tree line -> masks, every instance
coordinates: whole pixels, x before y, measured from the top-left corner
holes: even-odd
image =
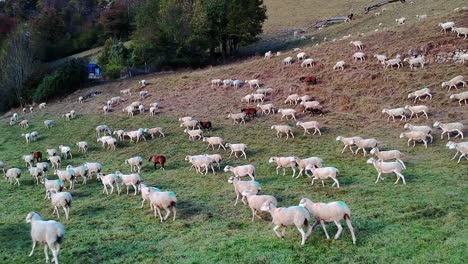
[[[240,47],[255,42],[262,32],[262,26],[266,16],[266,8],[261,0],[14,0],[0,1],[0,112],[12,106],[50,98],[59,93],[53,91],[60,88],[59,83],[67,83],[69,79],[78,87],[86,78],[77,78],[66,74],[75,74],[80,71],[71,70],[70,67],[83,67],[84,61],[74,61],[61,66],[66,69],[52,69],[47,66],[50,62],[81,51],[100,46],[105,47],[98,60],[103,69],[106,78],[119,78],[122,71],[130,67],[154,70],[182,67],[200,67],[209,63],[213,64],[235,56]],[[38,87],[49,93],[42,95],[37,91]],[[61,76],[55,82],[50,76]],[[67,92],[74,89],[67,87]]]

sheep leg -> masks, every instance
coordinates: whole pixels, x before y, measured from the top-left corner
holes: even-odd
[[[69,213],[67,208],[65,207],[63,207],[66,218],[67,221],[69,218]]]
[[[162,214],[161,216],[161,211],[156,205],[155,207],[160,218],[160,222],[162,223],[163,221]]]
[[[330,240],[329,234],[328,236],[327,230],[325,224],[326,223],[322,220],[320,220],[321,225],[328,240],[329,238]]]
[[[409,147],[411,139],[408,139],[407,144],[408,148]]]
[[[252,217],[251,221],[254,222],[254,219],[256,215],[255,210],[256,209],[251,208],[252,213]]]
[[[464,138],[463,133],[463,132],[457,129],[458,130],[456,130],[458,134],[457,135],[455,138],[459,137],[460,135],[462,140]]]
[[[345,145],[344,148],[343,148],[341,153],[344,153],[345,149],[349,146]]]
[[[338,180],[336,178],[332,178],[332,179],[334,182],[332,186],[332,187],[336,184],[338,189],[339,188],[340,188]]]
[[[236,195],[236,200],[234,205],[236,206],[238,202],[239,196],[239,194]]]
[[[325,185],[324,184],[324,180],[321,180],[323,188]]]
[[[379,183],[378,182],[381,177],[379,176],[381,176],[381,172],[379,172],[376,180],[375,183]]]
[[[284,237],[276,230],[282,226],[280,225],[276,225],[273,229],[274,232],[277,236],[278,237],[282,239],[284,239]]]
[[[230,157],[231,157],[233,153],[232,149],[231,152],[229,156]]]
[[[303,227],[296,226],[298,230],[301,234],[302,238],[301,242],[301,246],[303,246],[304,245],[307,238],[307,236],[303,229]]]
[[[48,249],[48,245],[46,244],[44,244],[44,252],[46,259],[46,263],[49,263]]]
[[[33,240],[32,249],[29,255],[30,256],[32,256],[34,253],[35,248],[36,244],[36,241]]]
[[[313,185],[316,178],[315,177],[313,178],[312,179],[311,185]]]
[[[295,172],[296,172],[295,168],[292,168],[293,172],[293,174],[292,178],[296,177],[295,176]]]
[[[459,152],[460,151],[457,151],[453,158],[450,160],[454,160],[457,156]]]
[[[405,184],[406,186],[406,182],[404,176],[400,173],[396,171],[393,172],[398,176],[397,181],[393,184],[397,184],[400,178],[402,179],[404,185]]]
[[[457,164],[460,163],[461,159],[464,157],[466,157],[466,154],[464,153],[462,153],[462,156],[461,154],[458,160]]]
[[[241,201],[246,205],[248,205],[246,201],[246,197],[244,196],[243,195]]]
[[[415,147],[416,141],[417,140],[413,140],[413,149]]]
[[[352,225],[350,217],[348,215],[344,215],[346,216],[344,217],[348,227],[350,231],[352,236],[353,244],[356,244],[356,240],[354,232],[354,229]]]
[[[242,149],[242,155],[240,156],[244,155],[245,160],[246,158],[246,154]]]
[[[361,148],[362,147],[358,147],[354,153],[355,155],[358,154],[358,153]]]
[[[166,221],[169,216],[171,212],[170,209],[171,208],[165,208],[166,214],[164,217],[164,221],[165,219]]]
[[[302,174],[304,170],[305,169],[301,168],[296,178],[297,180],[301,175],[302,177]]]

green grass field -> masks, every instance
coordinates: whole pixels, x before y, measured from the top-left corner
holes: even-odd
[[[72,193],[74,199],[69,222],[61,219],[67,231],[60,255],[60,263],[386,263],[465,263],[468,258],[466,251],[468,242],[467,219],[468,161],[464,160],[459,164],[449,159],[455,154],[445,147],[447,140],[440,140],[439,130],[434,132],[435,141],[426,150],[420,143],[414,148],[407,147],[405,140],[397,138],[403,129],[403,122],[387,122],[381,109],[412,104],[407,98],[408,93],[427,85],[434,91],[434,100],[419,103],[431,106],[430,120],[410,120],[413,124],[428,125],[436,120],[468,122],[467,108],[449,100],[446,88],[440,88],[440,83],[457,75],[468,76],[468,66],[454,63],[436,64],[433,59],[440,52],[451,52],[457,48],[468,49],[467,42],[450,33],[441,33],[437,27],[438,22],[453,20],[459,25],[468,25],[466,13],[452,13],[453,8],[464,5],[463,1],[427,1],[390,5],[382,16],[358,16],[351,22],[321,30],[317,39],[327,36],[329,40],[353,33],[353,39],[363,40],[369,60],[363,63],[353,62],[351,57],[355,50],[346,40],[301,47],[319,63],[312,68],[300,68],[299,64],[281,66],[284,57],[296,55],[285,51],[282,56],[269,60],[251,58],[235,63],[199,70],[157,74],[106,83],[78,91],[71,96],[47,102],[47,109],[24,116],[32,122],[30,128],[25,130],[8,126],[5,118],[0,125],[0,161],[23,170],[20,187],[1,182],[0,188],[0,263],[44,263],[43,246],[37,247],[34,257],[27,257],[31,249],[30,226],[23,221],[29,212],[37,211],[46,219],[55,219],[50,202],[44,199],[44,186],[35,185],[20,157],[32,151],[42,151],[64,144],[72,147],[74,159],[63,162],[62,167],[96,161],[104,164],[104,173],[131,171],[123,160],[140,154],[146,161],[141,175],[146,184],[175,192],[178,199],[176,222],[159,223],[147,206],[140,210],[141,196],[102,194],[102,184],[94,179],[86,185],[77,184]],[[278,239],[273,232],[269,214],[252,223],[250,209],[242,204],[234,205],[235,196],[233,186],[226,181],[231,174],[217,170],[217,174],[200,175],[189,169],[189,163],[184,161],[185,155],[219,153],[223,155],[222,167],[228,165],[255,164],[263,193],[276,196],[280,206],[297,205],[302,197],[324,202],[342,200],[350,206],[358,243],[354,246],[346,226],[340,239],[327,241],[321,227],[315,230],[304,247],[300,247],[300,234],[295,228],[289,228],[285,240]],[[324,127],[323,136],[302,136],[302,130],[295,127],[295,140],[277,139],[270,127],[274,124],[296,124],[291,121],[281,122],[279,116],[262,117],[239,127],[225,119],[229,111],[237,111],[246,106],[239,98],[252,91],[245,88],[230,90],[219,88],[210,94],[209,80],[215,78],[259,79],[277,91],[267,99],[278,107],[285,107],[283,101],[288,94],[311,95],[319,99],[329,113],[323,116],[298,115],[299,121],[318,120]],[[265,25],[266,35],[273,36],[283,27],[303,27],[317,19],[360,9],[370,1],[357,1],[340,6],[338,1],[302,1],[296,5],[290,1],[267,0],[269,19]],[[384,181],[374,185],[377,174],[372,165],[365,164],[368,157],[341,152],[343,144],[334,140],[338,135],[376,137],[386,149],[397,149],[405,153],[407,185],[394,185],[395,175],[387,175]],[[325,166],[336,166],[340,171],[340,189],[330,187],[332,182],[310,186],[310,178],[291,179],[291,170],[284,176],[275,174],[275,166],[267,163],[270,156],[293,156],[302,157],[319,156],[325,161]],[[136,90],[138,78],[144,78],[152,84],[147,88],[154,95],[142,103],[161,102],[161,114],[155,117],[145,115],[127,119],[120,110],[129,103],[120,104],[109,116],[101,114],[102,105],[121,89],[130,88]],[[178,125],[177,118],[186,115],[213,121],[214,129],[206,135],[223,137],[229,143],[246,143],[249,148],[247,160],[228,158],[229,152],[206,150],[206,144],[200,141],[191,142]],[[167,137],[138,143],[120,143],[116,151],[105,151],[96,142],[93,129],[100,124],[107,124],[113,129],[133,130],[142,127],[163,127]],[[422,70],[385,70],[371,57],[375,53],[384,53],[391,57],[401,53],[404,58],[409,48],[430,47],[426,55],[430,63]],[[165,171],[154,171],[147,158],[155,154],[164,154],[168,159]],[[20,134],[35,130],[41,133],[39,140],[27,146]],[[98,89],[103,94],[82,104],[77,104],[76,97]],[[83,139],[92,145],[87,155],[77,154],[75,144]],[[298,81],[300,76],[315,75],[320,80],[318,85],[308,86]],[[78,110],[79,118],[65,123],[60,115],[72,109]],[[339,60],[345,60],[348,66],[344,72],[334,72],[331,67]],[[58,125],[50,130],[43,129],[42,122],[46,119],[58,120]],[[406,25],[396,27],[394,19],[403,16],[408,18]],[[429,14],[428,21],[417,23],[414,14]],[[374,34],[374,30],[381,21],[387,29]],[[335,224],[328,224],[328,232],[332,237],[336,231]],[[365,32],[365,37],[357,37],[357,32]]]
[[[349,132],[330,128],[322,137],[302,136],[298,132],[294,141],[274,138],[272,130],[268,132],[271,121],[252,123],[239,127],[221,120],[215,120],[215,128],[209,135],[221,135],[229,142],[244,142],[250,147],[247,161],[225,158],[222,165],[253,163],[257,168],[258,181],[262,184],[263,193],[275,195],[281,206],[297,205],[302,196],[318,201],[344,200],[351,207],[353,223],[357,234],[357,245],[352,244],[349,232],[345,229],[341,239],[327,241],[322,230],[317,228],[302,249],[298,231],[290,227],[284,241],[276,237],[268,220],[251,222],[249,209],[241,204],[234,206],[234,187],[226,182],[229,174],[219,172],[205,176],[195,174],[183,160],[184,155],[206,153],[206,145],[200,141],[190,142],[178,126],[175,118],[163,117],[155,119],[140,116],[135,118],[84,116],[46,131],[41,127],[41,121],[47,117],[37,117],[29,130],[42,131],[40,140],[29,145],[24,144],[17,127],[1,126],[0,157],[8,164],[25,170],[19,187],[1,183],[0,263],[40,263],[45,259],[40,246],[33,257],[27,257],[31,245],[28,225],[23,221],[29,211],[37,211],[46,219],[53,219],[50,201],[44,200],[44,186],[34,184],[21,161],[21,156],[32,150],[44,150],[62,144],[73,145],[80,140],[87,140],[92,146],[87,156],[76,154],[73,159],[63,163],[76,165],[89,161],[102,161],[106,174],[116,170],[129,171],[128,165],[123,164],[126,158],[136,155],[146,158],[151,154],[165,154],[168,158],[166,171],[154,171],[147,161],[141,175],[144,181],[161,189],[174,191],[178,198],[178,217],[175,222],[160,223],[150,212],[148,206],[140,210],[140,196],[110,195],[101,194],[102,185],[94,179],[86,185],[77,184],[72,194],[74,198],[70,220],[61,219],[67,232],[60,256],[62,263],[311,263],[343,262],[350,263],[461,263],[466,259],[467,234],[466,229],[466,186],[467,163],[459,165],[449,160],[452,154],[444,148],[445,141],[438,140],[425,151],[421,145],[409,150],[402,140],[388,146],[408,152],[406,177],[407,185],[394,185],[395,176],[387,176],[384,182],[374,184],[376,173],[362,155],[340,154],[342,145],[335,141],[336,135]],[[327,166],[336,166],[341,172],[339,178],[342,188],[331,188],[331,184],[310,186],[310,178],[292,179],[290,170],[286,176],[275,175],[274,166],[266,162],[271,155],[321,156]],[[115,152],[104,151],[96,144],[93,132],[95,125],[105,123],[114,128],[125,128],[161,126],[166,129],[167,137],[136,144],[121,143]],[[382,131],[377,137],[386,142],[392,142],[394,137]],[[337,231],[334,225],[328,225],[330,235]]]

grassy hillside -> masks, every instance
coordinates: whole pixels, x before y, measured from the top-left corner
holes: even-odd
[[[468,67],[455,63],[437,64],[432,61],[438,53],[468,48],[467,41],[438,31],[437,23],[451,19],[460,25],[468,25],[467,14],[439,12],[423,24],[411,21],[406,25],[359,37],[366,45],[364,52],[371,58],[363,63],[352,62],[351,57],[355,51],[348,41],[337,41],[303,49],[319,63],[312,68],[300,68],[297,63],[291,66],[281,66],[281,61],[292,52],[270,60],[253,58],[237,63],[203,70],[157,74],[143,77],[152,84],[148,88],[153,95],[143,102],[161,101],[161,114],[155,117],[145,115],[127,119],[121,111],[123,104],[110,114],[104,115],[99,112],[104,102],[121,89],[132,88],[137,91],[137,79],[114,82],[90,88],[49,104],[46,110],[26,115],[32,126],[25,131],[39,130],[41,139],[27,146],[20,135],[24,130],[4,124],[0,125],[0,160],[22,169],[21,187],[0,184],[0,263],[41,263],[45,259],[40,245],[33,257],[27,257],[31,245],[28,225],[23,220],[29,211],[38,211],[46,219],[53,219],[50,201],[43,200],[44,187],[35,185],[25,169],[21,156],[35,150],[42,151],[63,144],[74,147],[77,141],[86,140],[92,145],[88,155],[81,155],[74,151],[74,158],[62,165],[76,165],[91,161],[103,162],[106,174],[116,170],[129,171],[124,159],[137,155],[147,159],[150,154],[165,154],[168,158],[166,171],[154,171],[147,161],[141,175],[147,184],[176,192],[178,199],[178,216],[175,222],[160,223],[149,211],[148,205],[140,210],[140,197],[102,194],[102,184],[93,179],[86,185],[77,184],[72,194],[74,199],[70,220],[61,219],[67,231],[60,258],[62,263],[272,263],[390,263],[462,263],[466,258],[467,236],[467,160],[459,164],[450,160],[454,153],[445,149],[446,139],[440,141],[439,132],[435,132],[435,141],[426,149],[419,144],[414,148],[406,147],[406,141],[398,138],[403,122],[387,122],[380,110],[385,107],[395,107],[413,103],[405,98],[408,92],[427,86],[434,91],[434,100],[423,102],[432,108],[430,119],[410,120],[416,124],[431,124],[434,120],[468,122],[468,108],[449,101],[447,92],[439,83],[456,75],[468,75]],[[250,221],[250,210],[242,204],[234,205],[234,187],[226,182],[230,174],[218,171],[216,175],[196,175],[183,160],[186,154],[221,153],[224,159],[223,165],[255,164],[263,193],[275,195],[281,206],[297,205],[302,196],[317,201],[343,200],[350,206],[358,244],[352,245],[350,233],[345,227],[341,239],[327,241],[322,230],[317,228],[302,249],[297,230],[290,227],[284,241],[274,236],[268,214],[261,220]],[[251,91],[246,87],[237,90],[209,87],[209,80],[215,78],[259,79],[277,91],[267,99],[279,107],[287,107],[281,103],[289,93],[310,94],[322,102],[328,112],[324,116],[298,115],[298,121],[317,120],[325,126],[323,136],[304,136],[298,128],[294,140],[277,139],[270,127],[274,124],[296,124],[291,121],[280,121],[279,115],[262,117],[239,127],[225,118],[229,111],[238,111],[247,104],[240,102],[240,98]],[[382,183],[374,184],[377,174],[362,155],[341,154],[342,144],[335,141],[337,135],[376,137],[386,149],[398,149],[405,153],[407,185],[394,185],[395,176],[389,174]],[[303,157],[318,156],[324,159],[326,166],[336,166],[340,171],[340,189],[332,188],[330,182],[310,186],[310,178],[292,179],[290,170],[285,176],[275,174],[274,166],[267,162],[270,156],[290,156]],[[176,121],[181,115],[192,115],[202,120],[211,120],[215,128],[206,135],[220,136],[230,143],[246,143],[249,147],[248,160],[228,158],[228,152],[208,151],[202,141],[190,142]],[[99,124],[108,124],[111,128],[131,130],[136,128],[162,126],[166,132],[166,137],[139,143],[121,143],[115,152],[104,151],[95,141],[94,128]],[[375,53],[384,53],[391,57],[425,45],[430,63],[424,70],[384,70],[371,56]],[[92,90],[102,91],[101,95],[80,105],[76,101],[77,97]],[[319,85],[307,86],[297,80],[306,74],[319,77]],[[81,115],[76,119],[66,123],[58,116],[74,108]],[[331,68],[339,60],[344,60],[349,64],[345,72],[333,72]],[[58,126],[50,130],[43,129],[42,121],[46,119],[57,119]],[[336,28],[323,34],[348,35]],[[330,235],[335,235],[336,227],[331,223],[327,228]],[[357,31],[364,18],[353,22]],[[372,17],[376,24],[383,17]],[[394,20],[390,16],[384,19],[389,23]],[[406,7],[394,12],[407,12]]]

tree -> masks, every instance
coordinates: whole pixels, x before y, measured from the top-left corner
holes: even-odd
[[[66,30],[65,23],[62,16],[54,9],[45,9],[32,21],[34,49],[36,58],[42,61],[49,61],[58,58],[67,53],[66,40],[64,38],[66,34]]]
[[[0,64],[2,67],[0,74],[0,99],[3,110],[4,110],[16,103],[24,104],[24,101],[22,96],[24,85],[27,81],[34,71],[35,67],[31,42],[31,36],[29,28],[25,27],[19,27],[16,31],[11,34],[5,46],[2,50],[2,53],[0,57]]]
[[[114,3],[111,7],[102,12],[100,22],[103,26],[105,35],[114,38],[119,38],[117,39],[128,38],[130,30],[129,13],[128,9],[123,5],[118,3]]]

